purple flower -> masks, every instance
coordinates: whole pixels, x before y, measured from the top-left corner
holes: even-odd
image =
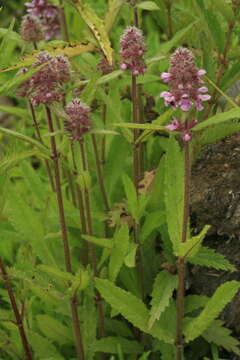
[[[190,130],[196,125],[197,121],[196,119],[192,119],[192,120],[181,123],[178,119],[174,118],[171,123],[165,127],[170,131],[177,131],[181,133],[181,136],[183,141],[186,142],[190,141],[192,137],[192,134]]]
[[[24,4],[27,8],[27,12],[39,18],[43,26],[45,36],[45,40],[50,40],[54,38],[59,38],[61,35],[61,29],[59,15],[59,9],[51,4],[49,4],[47,0],[32,0],[32,2],[28,2]]]
[[[113,66],[109,65],[109,63],[106,57],[103,55],[100,59],[100,60],[97,66],[97,70],[103,75],[109,74],[109,73],[113,71]]]
[[[44,39],[44,34],[42,25],[38,17],[37,17],[33,15],[29,14],[24,16],[21,23],[21,27],[20,31],[22,39],[26,41],[35,42],[37,42]]]
[[[124,33],[121,37],[120,42],[121,50],[120,54],[122,61],[120,68],[123,70],[132,70],[132,75],[136,76],[142,74],[146,72],[146,65],[143,56],[146,51],[144,42],[144,38],[141,30],[133,26],[131,27],[127,27]]]
[[[160,95],[164,100],[164,105],[166,106],[171,105],[175,110],[178,106],[184,111],[190,111],[191,106],[195,106],[198,111],[203,110],[202,102],[207,101],[211,98],[209,94],[205,94],[209,89],[205,86],[200,86],[204,81],[200,78],[207,73],[204,69],[197,69],[195,64],[195,60],[193,54],[186,48],[178,48],[171,57],[170,63],[170,67],[168,71],[161,74],[161,78],[164,82],[169,84],[170,91],[163,91]]]
[[[75,98],[65,107],[65,111],[69,118],[67,121],[66,119],[64,123],[65,127],[65,130],[69,133],[72,140],[79,140],[82,138],[83,134],[90,130],[91,121],[90,120],[90,111],[91,111],[90,107],[81,102],[81,100],[77,98]]]
[[[53,56],[46,52],[41,52],[37,57],[37,61],[33,64],[33,68],[37,68],[37,67],[46,63],[47,64],[35,73],[25,82],[20,85],[18,89],[18,96],[28,96],[35,107],[41,104],[50,104],[55,101],[61,101],[63,93],[62,84],[70,80],[71,71],[69,61],[65,56],[61,55]],[[28,70],[24,70],[23,74]]]

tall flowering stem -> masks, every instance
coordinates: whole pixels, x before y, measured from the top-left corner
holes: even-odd
[[[82,169],[84,173],[88,173],[89,167],[87,153],[85,147],[84,134],[89,131],[91,127],[90,114],[90,107],[81,102],[77,97],[65,107],[65,111],[69,118],[65,122],[65,129],[69,134],[72,141],[76,141],[79,143],[82,162]],[[85,186],[84,191],[84,203],[85,207],[86,227],[86,233],[89,235],[93,235],[93,229],[91,207],[90,198],[90,194],[87,186]],[[96,289],[96,296],[97,306],[99,317],[99,333],[100,337],[103,337],[105,333],[104,318],[104,313],[103,309],[102,300],[99,292]],[[94,244],[90,243],[88,245],[89,255],[92,265],[94,277],[98,276],[97,263],[96,250]]]
[[[55,136],[51,136],[51,146],[55,177],[57,199],[61,229],[63,240],[64,253],[66,272],[72,273],[71,257],[70,252],[68,238],[64,209],[62,193],[61,186],[60,169],[59,164],[59,156],[56,145]],[[77,304],[77,297],[73,296],[71,299],[71,307],[72,317],[75,339],[75,343],[79,360],[85,360],[84,352],[79,319],[78,315]],[[46,105],[46,109],[48,124],[49,132],[54,133],[53,123],[50,108]]]
[[[25,331],[23,323],[23,320],[19,310],[17,304],[13,290],[10,279],[4,264],[2,257],[0,257],[0,269],[2,277],[4,281],[5,285],[11,305],[13,312],[15,316],[16,322],[23,347],[25,352],[26,358],[28,360],[32,360],[33,356],[31,350]]]
[[[171,105],[174,109],[179,108],[184,112],[181,120],[174,118],[170,124],[165,127],[170,131],[177,131],[181,136],[183,144],[184,164],[184,194],[183,219],[181,243],[187,242],[187,236],[189,216],[190,198],[190,178],[191,174],[190,151],[190,142],[192,138],[192,134],[191,129],[197,124],[197,119],[192,119],[189,114],[190,110],[194,112],[203,110],[203,102],[210,100],[210,95],[206,94],[209,88],[202,86],[203,81],[201,77],[207,72],[201,68],[200,70],[196,67],[194,57],[190,50],[186,48],[178,48],[171,57],[170,62],[170,68],[167,72],[162,73],[161,77],[164,82],[169,84],[170,91],[163,91],[160,95],[164,100],[165,106]],[[185,278],[185,257],[178,257],[178,278],[177,301],[176,342],[175,340],[176,350],[176,360],[183,360],[184,354],[183,326],[184,312]]]
[[[140,123],[140,99],[137,82],[137,76],[146,72],[147,68],[143,56],[146,51],[143,34],[142,31],[135,26],[131,26],[126,29],[120,40],[121,51],[120,54],[122,62],[120,66],[121,70],[130,70],[132,75],[132,111],[133,123],[137,124]],[[139,144],[136,143],[139,136],[139,130],[134,128],[133,136],[134,134],[133,149],[133,180],[138,197],[138,187],[141,176],[141,150]],[[144,297],[144,273],[141,249],[139,248],[137,256],[137,261],[140,286],[143,299]],[[135,221],[134,228],[134,240],[136,244],[140,245],[139,232],[139,224]],[[134,7],[134,14],[135,24],[139,22],[138,18],[137,9],[138,8]]]

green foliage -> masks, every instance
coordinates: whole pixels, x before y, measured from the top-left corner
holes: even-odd
[[[229,281],[220,286],[216,291],[210,300],[209,300],[199,316],[191,320],[191,322],[187,324],[186,328],[184,332],[185,333],[186,343],[193,340],[204,332],[218,316],[226,305],[230,302],[240,288],[240,283],[236,281]]]

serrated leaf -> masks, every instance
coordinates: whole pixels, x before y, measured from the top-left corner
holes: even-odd
[[[202,242],[211,226],[209,225],[205,225],[201,232],[197,235],[193,237],[184,243],[181,243],[179,247],[179,252],[178,250],[177,256],[190,258],[194,256],[198,251],[200,247]]]
[[[129,247],[128,252],[124,260],[124,262],[126,266],[132,268],[130,267],[135,267],[136,263],[136,254],[138,247],[138,245],[134,243],[131,243]]]
[[[217,345],[226,349],[227,351],[232,352],[238,355],[240,355],[240,347],[239,349],[240,342],[235,338],[230,335],[231,331],[223,326],[223,322],[220,320],[216,320],[212,322],[212,323],[203,333],[202,335],[205,340],[210,343],[213,343]]]
[[[105,26],[104,21],[98,17],[98,16],[92,8],[86,3],[82,0],[78,0],[74,3],[79,12],[81,16],[93,33],[95,37],[99,43],[101,48],[107,59],[110,65],[112,65],[112,50],[111,45]]]
[[[28,158],[33,156],[37,156],[40,154],[39,151],[33,150],[29,150],[31,151],[26,151],[15,153],[15,152],[9,155],[4,156],[2,160],[1,158],[0,165],[0,173],[3,173],[8,170],[20,163],[22,161]]]
[[[206,128],[207,127],[225,122],[235,118],[239,118],[240,116],[240,108],[238,107],[235,108],[230,110],[226,112],[220,113],[219,113],[200,123],[195,126],[192,130],[192,131],[197,132]]]
[[[147,130],[158,131],[162,131],[168,133],[169,131],[165,128],[167,127],[161,126],[150,124],[142,124],[124,123],[115,123],[114,126],[118,126],[124,128],[140,129]]]
[[[141,300],[135,296],[128,292],[118,287],[113,284],[108,280],[100,279],[96,279],[95,281],[97,289],[98,289],[102,296],[114,309],[120,313],[129,321],[136,327],[143,331],[152,335],[152,336],[164,341],[167,343],[172,343],[175,341],[170,334],[163,329],[159,323],[155,323],[152,329],[150,331],[148,328],[149,311]]]
[[[184,308],[185,314],[187,314],[193,312],[193,311],[204,307],[209,300],[209,297],[201,295],[189,295],[185,297],[184,304]]]
[[[186,343],[193,340],[202,334],[211,324],[218,316],[224,308],[232,299],[236,294],[240,288],[240,282],[234,281],[229,281],[219,286],[198,317],[194,318],[190,323],[188,323],[184,332],[185,336]]]
[[[62,271],[57,268],[45,265],[38,265],[37,269],[38,268],[41,271],[46,273],[51,276],[53,276],[59,279],[66,281],[73,281],[74,277],[71,273]]]
[[[73,343],[73,339],[72,332],[71,328],[64,325],[59,321],[52,317],[48,315],[37,315],[36,318],[38,326],[42,333],[49,339],[55,341],[60,344],[71,344]]]
[[[109,264],[109,279],[113,282],[115,282],[120,270],[122,266],[129,247],[129,231],[127,225],[125,225],[119,228],[115,233],[113,239],[114,245],[111,252]]]
[[[29,338],[31,346],[33,349],[35,355],[39,358],[47,360],[46,359],[46,353],[51,359],[58,360],[63,360],[63,357],[59,354],[58,353],[56,348],[52,343],[52,342],[38,333],[36,332],[30,331],[29,334]]]
[[[168,142],[167,152],[165,158],[165,180],[164,197],[166,209],[166,214],[168,230],[171,241],[173,246],[174,252],[178,252],[179,244],[180,246],[182,232],[183,214],[183,207],[184,185],[184,167],[183,154],[181,150],[177,141],[172,137]]]
[[[153,11],[160,10],[160,9],[156,3],[152,1],[144,1],[139,3],[138,2],[137,7],[144,10]]]
[[[177,286],[177,282],[178,282],[177,276],[172,275],[168,272],[164,270],[159,273],[155,279],[151,296],[152,298],[151,303],[150,318],[148,324],[149,329],[151,329],[156,320],[159,320],[162,312],[166,309],[169,304],[171,298],[174,290]]]
[[[221,123],[213,126],[210,132],[208,128],[204,129],[200,136],[197,138],[197,142],[201,145],[209,144],[214,143],[222,139],[227,136],[229,136],[240,131],[240,122],[236,121],[229,121],[227,125],[227,127],[225,123]]]
[[[230,263],[223,255],[215,252],[214,250],[204,246],[202,246],[199,250],[197,254],[190,258],[186,258],[188,259],[186,260],[195,265],[199,265],[217,269],[218,270],[223,270],[228,271],[226,270],[232,271],[236,271],[236,270],[235,266]]]
[[[143,352],[143,347],[139,342],[135,341],[128,340],[122,337],[112,337],[108,336],[110,337],[105,337],[95,342],[94,347],[96,352],[100,352],[112,354],[117,354],[118,352],[118,348],[120,345],[123,352],[123,353],[130,354],[139,354]]]
[[[49,49],[48,51],[51,55],[55,56],[60,54],[65,55],[71,58],[79,55],[85,52],[89,52],[94,50],[95,49],[94,45],[88,42],[82,42],[78,44],[67,45],[67,46],[63,48]],[[2,69],[0,69],[0,73],[2,72],[6,72],[19,69],[19,68],[31,66],[36,60],[37,56],[39,55],[39,51],[35,51],[32,55],[27,56],[21,59],[16,63],[12,65],[9,67]]]
[[[164,223],[165,219],[165,215],[163,212],[159,211],[153,211],[155,212],[148,213],[146,216],[145,220],[141,229],[140,238],[141,236],[141,243],[151,234],[153,230],[157,229]]]
[[[93,236],[87,235],[82,235],[82,238],[87,241],[95,244],[105,248],[112,249],[114,245],[112,239],[102,238],[98,238]]]

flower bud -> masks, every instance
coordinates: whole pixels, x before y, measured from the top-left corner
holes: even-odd
[[[79,140],[82,138],[83,134],[90,130],[90,123],[91,125],[90,116],[90,107],[81,102],[81,100],[77,98],[75,98],[65,107],[65,111],[69,118],[67,121],[66,119],[64,123],[65,127],[65,130],[69,133],[72,140]]]
[[[28,14],[23,17],[20,30],[21,36],[23,40],[32,42],[36,42],[40,41],[44,39],[44,34],[42,25],[40,21],[37,17],[33,15]]]

